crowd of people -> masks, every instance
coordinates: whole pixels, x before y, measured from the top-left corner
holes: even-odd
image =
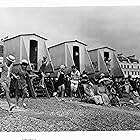
[[[88,73],[84,70],[81,74],[80,72],[76,66],[72,66],[70,71],[68,72],[66,71],[66,67],[65,65],[61,65],[58,72],[57,73],[57,77],[53,78],[53,90],[52,88],[53,93],[51,96],[58,98],[56,99],[64,100],[65,97],[78,98],[82,99],[80,101],[92,103],[99,105],[115,106],[120,107],[123,102],[136,106],[140,105],[140,82],[139,78],[137,78],[133,79],[130,74],[127,78],[123,77],[118,77],[108,76],[101,72],[97,78],[95,75],[90,78],[88,77]],[[6,57],[6,62],[0,65],[1,75],[0,82],[6,94],[7,103],[9,104],[9,108],[10,112],[13,108],[21,106],[19,104],[19,98],[22,97],[22,100],[21,105],[26,108],[26,104],[24,102],[25,98],[30,96],[29,95],[28,87],[33,78],[39,78],[40,79],[39,83],[42,87],[42,88],[46,88],[45,82],[44,79],[49,76],[51,75],[45,72],[46,65],[50,64],[44,56],[42,62],[41,60],[40,68],[38,72],[41,76],[40,75],[41,79],[39,76],[34,70],[34,68],[32,64],[31,67],[30,71],[27,70],[28,65],[29,67],[29,62],[25,59],[23,59],[17,68],[14,68],[13,64],[15,61],[15,57],[11,55],[10,55]],[[16,105],[11,104],[10,99],[10,85],[12,77],[17,82],[14,82],[15,90]]]
[[[81,101],[88,102],[96,104],[114,106],[120,107],[123,103],[130,104],[136,106],[140,105],[140,80],[137,76],[137,78],[132,78],[129,74],[128,77],[115,77],[102,73],[98,76],[92,76],[92,78],[89,78],[87,73],[84,70],[81,74],[75,66],[71,67],[71,73],[64,75],[65,68],[63,64],[61,67],[60,65],[60,70],[58,73],[58,79],[57,81],[58,85],[56,84],[56,89],[55,96],[60,95],[62,95],[62,100],[65,94],[65,96],[67,96],[66,89],[68,85],[66,84],[65,80],[66,78],[68,82],[69,81],[70,94],[69,95],[74,98],[76,97],[80,97]]]

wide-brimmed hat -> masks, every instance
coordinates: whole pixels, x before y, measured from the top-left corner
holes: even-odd
[[[72,69],[77,67],[74,65],[71,66]]]
[[[78,67],[74,65],[70,67],[72,68],[70,69],[74,69],[74,68],[78,69]]]
[[[65,65],[60,65],[60,69],[65,69]]]
[[[100,77],[104,77],[105,75],[106,74],[102,73],[101,72]]]
[[[11,55],[10,55],[6,57],[7,60],[13,63],[15,62],[15,57]]]
[[[21,62],[21,64],[25,64],[28,65],[29,64],[27,60],[25,59],[24,58]]]
[[[88,79],[88,76],[85,74],[83,74],[82,77],[82,79]]]

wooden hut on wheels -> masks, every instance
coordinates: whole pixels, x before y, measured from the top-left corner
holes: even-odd
[[[51,60],[46,43],[47,39],[34,33],[32,34],[22,34],[9,38],[8,38],[3,41],[4,43],[4,60],[6,56],[10,54],[14,55],[16,57],[16,61],[17,63],[21,62],[22,59],[27,59],[29,62],[29,64],[34,64],[36,70],[39,70],[39,63],[43,56],[47,57],[48,61],[50,62],[46,69],[48,73],[49,72],[53,72],[53,66]]]
[[[8,56],[9,54],[14,55],[16,59],[16,63],[14,64],[13,71],[16,71],[19,67],[19,63],[20,63],[22,59],[24,59],[28,60],[29,64],[29,69],[31,69],[31,64],[33,64],[35,69],[35,70],[39,70],[40,66],[40,63],[43,57],[47,57],[47,58],[49,62],[50,63],[46,66],[45,70],[47,70],[44,72],[52,73],[50,72],[54,72],[53,66],[51,60],[46,43],[47,39],[34,33],[32,34],[23,34],[19,35],[3,40],[4,46],[4,62],[7,55]],[[30,78],[27,78],[28,87],[29,92],[32,97],[36,97],[36,93],[35,92],[31,81]],[[46,93],[48,94],[47,90]]]
[[[80,72],[84,71],[84,70],[90,74],[90,73],[94,73],[94,69],[88,53],[86,48],[87,46],[87,45],[77,40],[73,40],[75,41],[69,41],[63,42],[59,44],[52,46],[48,48],[49,50],[50,55],[54,68],[55,71],[57,71],[62,64],[66,66],[68,72],[72,65],[75,65],[80,71]]]
[[[90,57],[96,73],[101,74],[99,73],[104,73],[106,75],[113,75],[115,77],[123,77],[124,75],[122,70],[119,64],[119,62],[115,54],[115,50],[113,48],[106,46],[104,46],[96,49],[92,49],[88,51]],[[107,59],[110,66],[108,68],[106,61]]]

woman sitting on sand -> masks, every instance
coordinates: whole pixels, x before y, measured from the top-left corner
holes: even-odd
[[[97,89],[98,89],[97,85],[93,85],[88,79],[88,76],[87,75],[83,75],[82,78],[81,83],[83,86],[86,97],[88,101],[93,101],[97,104],[101,104],[99,105],[103,104],[103,101],[101,96],[97,94]]]
[[[101,95],[103,102],[104,105],[108,105],[110,103],[109,96],[108,98],[109,93],[106,86],[105,86],[103,81],[102,80],[99,84],[97,91],[98,94]]]

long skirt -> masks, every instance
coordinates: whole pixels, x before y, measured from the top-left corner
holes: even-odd
[[[103,102],[102,97],[100,95],[96,95],[93,97],[96,104],[102,104]]]
[[[110,102],[108,95],[107,95],[104,93],[102,93],[101,97],[102,95],[102,98],[104,105],[108,105]]]

